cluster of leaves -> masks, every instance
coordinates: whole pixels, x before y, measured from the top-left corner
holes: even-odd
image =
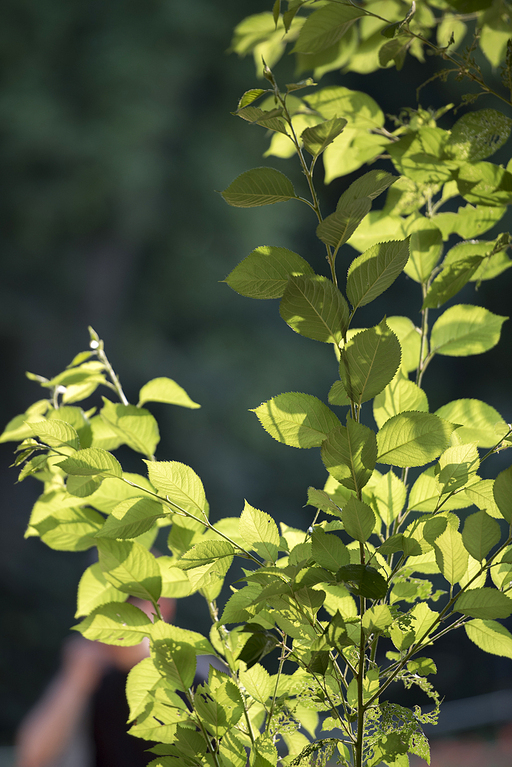
[[[498,223],[512,200],[512,172],[485,160],[508,140],[512,121],[496,110],[484,109],[461,116],[448,131],[437,126],[438,115],[418,108],[388,130],[382,110],[368,95],[332,85],[299,98],[297,92],[314,86],[312,79],[290,85],[282,93],[268,65],[263,69],[269,86],[244,93],[236,114],[271,132],[271,154],[297,156],[308,188],[302,197],[285,174],[268,166],[243,173],[221,194],[229,205],[246,208],[292,201],[306,205],[315,221],[319,247],[325,251],[328,275],[317,274],[309,261],[284,247],[258,246],[226,278],[227,285],[245,297],[280,300],[280,316],[294,332],[332,347],[335,370],[326,402],[302,391],[281,393],[253,409],[261,425],[276,441],[298,449],[318,448],[329,478],[324,487],[307,490],[312,520],[306,531],[287,526],[246,502],[240,517],[211,522],[204,488],[194,469],[181,463],[154,459],[159,437],[157,421],[144,405],[156,401],[193,408],[197,406],[173,380],[158,378],[142,387],[137,405],[129,404],[97,334],[91,330],[90,349],[78,355],[64,372],[49,380],[33,376],[49,394],[8,424],[0,440],[20,441],[16,460],[22,480],[29,475],[44,483],[26,532],[61,550],[98,549],[98,562],[87,569],[79,585],[76,628],[88,639],[127,646],[150,639],[151,654],[130,672],[127,688],[132,734],[155,742],[153,767],[231,767],[315,764],[322,765],[335,754],[348,767],[407,766],[409,752],[430,760],[422,725],[436,717],[382,700],[393,681],[415,687],[438,708],[439,698],[428,677],[437,671],[425,652],[438,638],[460,627],[482,651],[512,658],[512,634],[499,622],[512,614],[512,466],[493,480],[479,476],[480,464],[512,442],[512,428],[491,405],[476,399],[457,399],[431,413],[422,380],[433,357],[478,355],[497,345],[505,318],[477,305],[449,303],[466,285],[497,277],[510,267],[508,232],[489,240],[475,240]],[[349,48],[345,65],[358,70],[363,55],[383,62],[382,23],[375,15],[376,3],[357,6],[324,1],[304,20],[296,12],[314,5],[291,0],[282,18],[278,1],[259,33],[253,17],[238,29],[234,49],[270,53],[282,45],[282,24],[303,57]],[[445,7],[434,22],[426,3],[404,18],[402,4],[385,1],[391,44],[407,34],[411,53],[418,56],[432,26],[463,21]],[[418,326],[407,316],[385,316],[375,327],[357,327],[353,322],[405,272],[420,297]],[[162,597],[184,598],[197,591],[205,598],[213,625],[209,637],[164,623],[158,601]],[[345,189],[332,213],[323,217],[313,174],[320,157],[329,181],[380,157],[391,162],[391,170],[370,169]],[[144,458],[144,474],[125,472],[113,452],[124,444]],[[243,560],[243,575],[224,604],[217,603],[234,557]],[[207,679],[194,688],[198,656],[216,656]],[[116,400],[104,398],[100,411],[79,406],[104,385]],[[167,554],[157,557],[150,550],[162,527],[168,527]],[[339,258],[347,243],[360,252],[340,274]],[[128,597],[150,601],[153,616],[126,601]],[[317,50],[304,50],[321,28],[326,32]],[[440,208],[459,197],[464,205],[456,212]],[[470,11],[485,28],[488,10]],[[371,211],[373,201],[385,193],[383,209]],[[272,652],[274,673],[261,660]],[[250,45],[239,29],[254,30]]]

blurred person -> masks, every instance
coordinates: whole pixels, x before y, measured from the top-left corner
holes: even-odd
[[[129,712],[125,690],[128,671],[149,654],[149,641],[145,640],[138,645],[125,647],[92,642],[80,636],[70,638],[64,645],[60,669],[39,700],[21,723],[17,735],[15,751],[15,767],[143,767],[155,757],[146,751],[152,744],[127,734]],[[161,614],[165,621],[172,622],[176,608],[176,599],[160,599]],[[149,614],[154,610],[151,603],[136,599],[129,600]],[[203,681],[203,676],[194,682]]]

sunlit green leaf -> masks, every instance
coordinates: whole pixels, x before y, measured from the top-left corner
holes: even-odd
[[[340,367],[340,377],[351,400],[359,405],[371,399],[384,389],[394,376],[400,364],[401,356],[401,351],[398,339],[388,327],[385,319],[378,325],[360,332],[347,342],[342,352]]]
[[[296,198],[292,182],[281,172],[270,167],[261,167],[244,172],[239,176],[221,193],[227,204],[237,207],[254,207],[272,204]]]
[[[139,393],[139,407],[147,402],[162,402],[181,406],[194,409],[201,406],[193,401],[188,395],[182,387],[177,384],[174,380],[164,377],[160,377],[150,381],[142,387]]]
[[[409,244],[407,240],[375,244],[353,261],[349,267],[347,281],[347,295],[354,309],[369,303],[384,292],[396,279],[403,270],[409,257]]]
[[[299,334],[312,339],[328,343],[340,343],[348,326],[349,318],[349,310],[347,302],[341,293],[331,281],[324,277],[316,276],[296,276],[290,277],[287,287],[280,303],[280,315],[288,325]]]
[[[434,324],[431,335],[431,348],[434,353],[450,356],[465,356],[483,353],[496,345],[499,341],[502,325],[507,318],[493,313],[482,307],[462,304],[448,308],[437,320]]]
[[[308,263],[299,255],[285,248],[269,246],[261,246],[253,251],[239,264],[232,271],[226,278],[227,284],[239,294],[252,298],[265,299],[280,298],[283,294],[288,283],[289,277],[293,275],[313,275],[314,271]]]
[[[143,611],[129,603],[115,602],[99,606],[80,623],[75,628],[87,639],[104,643],[125,646],[130,646],[138,644],[151,633],[152,625],[151,621]]]
[[[332,429],[336,428],[340,422],[334,414],[327,406],[314,396],[301,393],[292,392],[279,395],[264,403],[252,410],[257,416],[264,429],[276,440],[290,446],[302,448],[319,447]]]
[[[145,600],[156,601],[160,597],[161,589],[161,581],[160,570],[154,556],[143,546],[135,541],[120,541],[103,538],[97,538],[100,566],[106,580],[120,590],[131,595]]]
[[[419,412],[408,412],[390,418],[383,426],[377,435],[378,453],[377,461],[383,463],[400,467],[415,466],[421,466],[437,458],[449,444],[450,436],[454,429],[452,424],[431,414]]]

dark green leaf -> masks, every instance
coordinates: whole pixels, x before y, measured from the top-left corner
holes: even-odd
[[[296,197],[292,182],[281,172],[270,167],[261,167],[244,172],[233,181],[221,194],[227,203],[236,207],[254,207],[267,205],[289,200]]]
[[[291,276],[280,304],[280,313],[285,322],[295,331],[306,337],[327,343],[334,343],[339,344],[348,326],[349,318],[349,310],[347,302],[341,293],[331,281],[324,277],[316,276]]]

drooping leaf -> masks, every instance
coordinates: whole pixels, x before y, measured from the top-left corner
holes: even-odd
[[[504,657],[512,658],[512,634],[503,626],[499,623],[493,620],[483,619],[475,619],[465,624],[465,631],[470,640],[481,649],[488,653]]]
[[[344,486],[352,490],[358,491],[366,485],[370,478],[374,469],[377,455],[377,446],[375,434],[370,428],[350,418],[347,418],[347,427],[340,425],[329,433],[328,437],[322,444],[321,456],[328,472]]]
[[[406,490],[402,481],[398,478],[394,472],[390,470],[387,474],[383,475],[372,488],[373,501],[372,505],[384,523],[389,527],[393,521],[401,512],[404,506],[406,498]]]
[[[408,412],[390,418],[383,426],[377,435],[378,453],[377,461],[383,463],[401,467],[422,466],[438,457],[449,444],[451,434],[455,427],[450,423],[432,414],[417,412]]]
[[[193,409],[202,407],[192,400],[182,387],[173,380],[165,377],[160,377],[150,381],[142,387],[139,393],[139,401],[138,405],[141,406],[148,402],[160,402],[177,405]]]
[[[152,485],[171,502],[195,515],[203,516],[207,511],[207,504],[203,485],[200,479],[191,467],[176,461],[147,461],[149,479]]]
[[[120,541],[103,538],[97,538],[100,566],[106,580],[120,590],[131,595],[145,600],[156,601],[160,597],[161,589],[161,578],[160,571],[155,558],[146,548],[136,541]]]
[[[308,263],[299,255],[285,248],[270,246],[261,246],[253,251],[233,269],[226,279],[227,284],[238,293],[247,297],[261,299],[267,299],[280,298],[284,292],[290,276],[307,275],[313,275],[314,271]]]
[[[502,325],[507,318],[493,313],[482,307],[470,305],[460,304],[449,308],[437,319],[432,329],[431,338],[432,352],[448,356],[464,356],[480,354],[494,347],[499,341]]]
[[[357,19],[365,15],[364,10],[353,6],[338,5],[332,3],[313,12],[307,19],[301,30],[293,51],[295,53],[313,54],[324,50],[335,44],[348,30]]]
[[[410,256],[404,270],[407,275],[417,282],[424,283],[428,280],[442,252],[442,234],[431,218],[420,217],[414,220],[407,228],[407,233],[410,237]]]
[[[483,510],[472,514],[466,518],[462,534],[464,546],[471,555],[473,557],[480,562],[484,559],[492,548],[499,542],[501,535],[499,524]]]
[[[375,515],[372,509],[365,503],[354,496],[352,496],[343,509],[342,518],[345,529],[350,536],[363,544],[370,536],[374,529],[376,521]]]
[[[123,602],[127,599],[127,595],[116,588],[105,579],[98,562],[97,562],[87,568],[83,574],[78,585],[76,618],[86,616],[101,605],[116,601]]]
[[[406,373],[414,371],[418,368],[421,349],[421,334],[419,330],[409,318],[398,316],[393,316],[386,319],[387,324],[399,339],[402,351],[401,369]]]
[[[282,172],[270,167],[261,167],[244,172],[239,176],[221,193],[224,199],[229,205],[237,207],[254,207],[272,204],[296,198],[296,194],[292,183]]]
[[[250,547],[254,550],[265,560],[276,562],[279,545],[279,532],[275,523],[271,516],[253,507],[246,500],[244,508],[240,517],[239,530],[243,538]]]
[[[324,342],[339,344],[348,326],[349,318],[349,309],[346,301],[342,294],[331,281],[324,277],[316,276],[291,276],[280,304],[280,313],[285,322],[294,330],[305,337]]]
[[[129,603],[113,602],[98,607],[79,624],[73,628],[78,631],[87,639],[104,643],[125,646],[132,646],[140,643],[143,639],[151,634],[153,624],[143,611]]]
[[[384,389],[394,376],[400,364],[401,354],[400,344],[397,338],[387,325],[385,319],[379,325],[362,331],[349,340],[342,351],[340,366],[340,376],[349,397],[352,401],[359,405],[371,399]]]
[[[336,428],[340,422],[331,410],[320,400],[311,395],[294,392],[280,394],[252,410],[257,416],[264,429],[276,440],[290,446],[302,448],[319,447],[332,429]]]
[[[375,244],[353,261],[349,267],[347,279],[347,295],[354,309],[369,303],[384,292],[396,279],[403,270],[409,258],[409,244],[407,240]]]
[[[487,162],[470,162],[463,165],[458,174],[457,181],[459,192],[468,202],[474,205],[484,205],[494,207],[504,205],[509,205],[512,201],[512,174],[500,166]]]
[[[319,490],[310,486],[308,489],[308,504],[337,517],[341,517],[341,510],[337,505],[324,490]]]
[[[460,532],[448,523],[443,533],[435,538],[433,542],[436,554],[436,561],[442,573],[448,582],[453,585],[459,582],[465,574],[468,566],[468,553],[464,546],[462,536]]]

